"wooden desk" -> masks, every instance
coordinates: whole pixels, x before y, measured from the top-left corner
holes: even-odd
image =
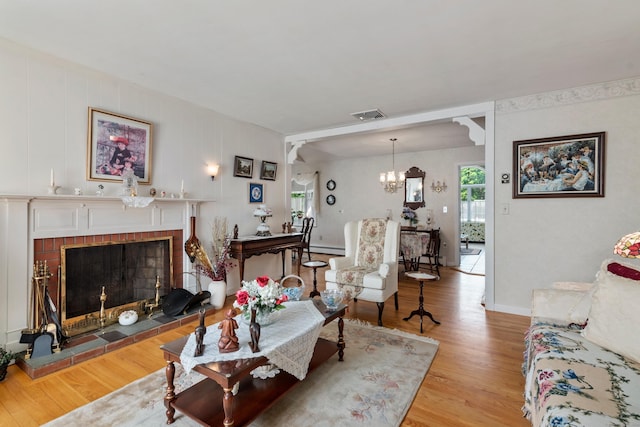
[[[256,255],[271,253],[275,254],[279,252],[282,254],[282,277],[285,277],[285,254],[287,249],[297,250],[298,254],[297,259],[297,275],[300,276],[300,268],[303,251],[302,241],[303,233],[291,233],[289,234],[278,234],[270,236],[247,236],[236,239],[231,239],[229,252],[230,256],[237,259],[239,264],[240,281],[244,280],[244,264],[246,259]]]
[[[208,377],[202,381],[175,395],[174,377],[175,373],[175,362],[180,363],[180,354],[189,337],[186,336],[163,345],[161,349],[167,363],[166,368],[167,388],[164,400],[168,425],[173,423],[176,409],[204,426],[217,426],[236,427],[248,424],[289,390],[302,381],[287,372],[282,372],[267,381],[253,378],[249,373],[254,369],[268,363],[268,358],[262,357],[210,363],[197,365],[193,370]],[[319,338],[309,366],[309,372],[320,366],[337,352],[339,361],[343,361],[345,345],[343,332],[344,324],[343,319],[347,306],[342,303],[336,311],[327,312],[324,304],[317,298],[312,301],[325,318],[324,326],[338,318],[338,343]],[[233,395],[232,389],[237,382],[241,383],[237,395]]]

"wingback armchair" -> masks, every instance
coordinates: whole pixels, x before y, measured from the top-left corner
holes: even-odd
[[[378,325],[382,327],[382,315],[385,301],[393,294],[395,298],[395,307],[398,311],[398,263],[400,236],[400,223],[384,219],[375,218],[349,222],[344,226],[345,244],[345,256],[329,259],[330,269],[325,271],[326,289],[332,289],[339,288],[339,284],[363,286],[363,290],[356,299],[378,303]]]

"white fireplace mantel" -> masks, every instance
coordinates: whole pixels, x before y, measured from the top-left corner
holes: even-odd
[[[30,276],[34,259],[34,239],[58,237],[173,230],[182,229],[185,242],[189,235],[189,217],[197,214],[199,204],[214,201],[199,199],[156,198],[147,208],[127,208],[119,197],[78,196],[64,196],[50,195],[40,196],[18,195],[0,195],[0,345],[19,350],[20,332],[27,327]],[[184,257],[183,271],[188,271],[188,258]]]

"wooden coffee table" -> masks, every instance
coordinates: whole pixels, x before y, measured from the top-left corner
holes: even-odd
[[[294,376],[283,371],[274,377],[267,380],[253,378],[249,372],[268,363],[267,357],[260,357],[202,364],[195,367],[195,371],[206,376],[204,380],[175,395],[174,379],[175,373],[174,361],[180,363],[180,354],[189,337],[185,336],[161,346],[166,362],[167,392],[164,398],[168,425],[173,423],[176,409],[204,426],[242,426],[249,423],[293,387],[301,382]],[[315,306],[325,317],[325,326],[338,317],[338,343],[319,338],[307,372],[313,371],[337,352],[339,357],[339,361],[343,361],[345,344],[343,334],[344,323],[343,319],[347,306],[342,304],[337,311],[326,312],[326,306],[318,299],[313,299]],[[232,392],[233,386],[239,382],[239,392],[234,396]]]

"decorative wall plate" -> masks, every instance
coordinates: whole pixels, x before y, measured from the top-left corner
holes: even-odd
[[[326,201],[328,205],[334,205],[336,200],[334,195],[329,195],[326,197]]]
[[[336,184],[334,180],[329,180],[326,185],[327,189],[331,191],[332,191],[336,188]]]

